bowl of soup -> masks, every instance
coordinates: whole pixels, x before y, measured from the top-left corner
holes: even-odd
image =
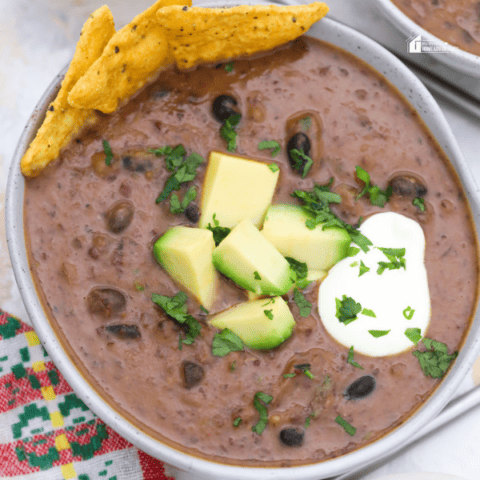
[[[445,407],[477,355],[478,321],[474,319],[478,293],[478,190],[438,105],[414,75],[403,64],[370,39],[332,20],[323,19],[297,40],[265,54],[197,68],[186,73],[170,68],[115,113],[104,115],[63,150],[58,159],[36,178],[24,179],[18,165],[59,86],[58,77],[48,89],[26,127],[11,166],[6,205],[9,248],[19,289],[41,341],[79,397],[105,422],[142,450],[193,475],[235,479],[318,479],[340,474],[393,452]],[[361,294],[339,270],[342,264],[352,282],[367,279],[373,282]],[[339,322],[344,332],[359,326],[362,332],[346,339],[334,331]],[[417,260],[419,271],[407,278]]]

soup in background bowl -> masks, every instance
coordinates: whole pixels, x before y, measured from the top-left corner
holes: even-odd
[[[307,38],[251,61],[234,61],[233,69],[202,67],[188,75],[167,72],[137,96],[138,111],[128,104],[63,151],[60,161],[26,186],[17,164],[36,129],[34,114],[16,153],[9,181],[7,212],[9,246],[19,287],[40,338],[75,391],[102,419],[143,450],[185,470],[225,478],[257,478],[260,473],[268,478],[327,478],[390,452],[443,408],[476,356],[475,335],[478,325],[469,323],[476,306],[478,266],[474,216],[478,215],[476,189],[445,120],[432,98],[405,67],[373,42],[336,22],[323,20],[308,33],[330,44]],[[193,149],[207,159],[211,150],[227,151],[211,109],[212,100],[227,92],[235,98],[242,114],[237,152],[230,154],[279,165],[281,177],[272,203],[295,204],[290,194],[293,189],[310,190],[314,182],[326,185],[333,176],[332,190],[350,202],[334,211],[347,223],[383,210],[364,199],[355,200],[363,185],[354,178],[355,165],[361,165],[383,189],[397,177],[415,178],[426,187],[426,192],[415,194],[426,202],[425,213],[395,191],[385,207],[415,219],[426,230],[427,260],[434,316],[426,335],[447,343],[449,354],[462,347],[459,356],[441,384],[425,376],[411,351],[394,357],[349,356],[349,349],[336,343],[324,330],[316,309],[317,286],[312,284],[302,292],[312,306],[311,315],[301,316],[292,292],[285,297],[297,323],[292,336],[272,351],[250,349],[215,358],[210,349],[216,330],[206,324],[209,318],[190,297],[187,311],[202,321],[204,334],[191,345],[179,343],[186,333],[152,304],[151,293],[172,296],[180,289],[152,258],[151,245],[174,223],[196,228],[196,219],[169,213],[168,204],[153,205],[167,177],[162,160],[144,154],[147,149],[183,143],[189,154]],[[284,149],[293,134],[285,123],[286,118],[311,119],[305,131],[324,152],[305,177],[293,170],[285,153],[272,159],[268,151],[258,151],[258,142],[276,138]],[[91,304],[91,291],[104,288],[128,307],[105,319]],[[222,278],[223,295],[211,308],[211,315],[248,299],[247,294]],[[376,388],[369,397],[347,400],[346,389],[362,376],[375,379]],[[270,421],[261,433],[251,431],[261,411],[253,405],[258,390],[274,398],[264,404]],[[108,219],[122,201],[134,209],[132,222],[115,231]],[[107,174],[94,163],[107,136],[116,158]],[[440,148],[413,109],[382,76],[347,52],[352,52],[379,70],[410,100],[436,138],[442,138]],[[433,246],[431,239],[451,229],[443,218],[449,215],[459,242]],[[405,395],[407,405],[384,409],[383,417],[374,414],[400,394]],[[444,290],[442,263],[465,270],[451,276]],[[286,428],[302,433],[302,446],[284,439]],[[53,84],[40,104],[39,119],[56,91]],[[185,362],[198,372],[196,384],[187,384]],[[201,166],[195,182],[200,200],[204,171]],[[345,422],[359,430],[359,441],[345,427]],[[423,162],[436,164],[436,174],[423,169]],[[214,79],[212,88],[202,89],[202,79]],[[302,85],[315,85],[317,95],[310,94]],[[445,159],[442,148],[456,169],[462,182]],[[40,193],[44,182],[51,183],[46,194]],[[41,267],[51,257],[55,266]],[[71,296],[78,296],[77,305],[69,304]],[[455,303],[459,295],[467,297],[464,303]],[[40,209],[30,216],[30,204]],[[458,246],[471,251],[463,257]],[[437,288],[444,298],[436,301]],[[63,201],[70,196],[73,207]],[[437,187],[444,179],[447,187]]]

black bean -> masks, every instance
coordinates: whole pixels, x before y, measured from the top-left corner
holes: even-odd
[[[189,204],[185,211],[185,215],[189,221],[193,223],[197,223],[199,221],[200,215],[199,207],[196,204],[192,203],[190,204]]]
[[[128,155],[128,156],[123,157],[122,162],[125,169],[129,171],[136,172],[145,172],[153,169],[151,159],[133,156]]]
[[[127,201],[119,201],[112,206],[106,213],[106,220],[107,226],[110,231],[114,233],[119,233],[126,229],[130,224],[133,218],[135,208],[131,202]]]
[[[292,136],[288,142],[287,147],[287,153],[289,161],[292,167],[297,170],[303,175],[303,171],[307,161],[304,159],[299,167],[297,163],[292,156],[291,151],[294,150],[302,151],[307,156],[309,156],[311,148],[311,144],[309,139],[307,135],[302,132],[298,132]]]
[[[293,447],[297,447],[303,444],[305,432],[299,428],[286,428],[281,431],[279,435],[281,442],[288,446]]]
[[[427,188],[420,180],[413,176],[409,175],[398,175],[390,181],[394,194],[405,197],[424,197],[427,193]]]
[[[108,318],[124,311],[126,306],[126,296],[120,291],[114,288],[106,287],[94,287],[88,294],[86,299],[90,312]]]
[[[228,95],[219,95],[213,102],[212,107],[212,111],[214,116],[218,121],[222,123],[232,116],[239,113],[238,104],[237,100],[233,97]]]
[[[141,337],[141,333],[137,325],[133,324],[117,324],[105,326],[105,330],[110,333],[121,339],[136,339]]]
[[[204,375],[204,371],[201,365],[191,361],[185,361],[182,365],[182,370],[184,385],[185,388],[189,389],[199,384],[202,380]]]
[[[349,400],[355,400],[359,399],[364,398],[372,393],[376,387],[376,383],[375,378],[370,375],[365,375],[355,380],[352,384],[348,386],[345,393],[345,397]]]

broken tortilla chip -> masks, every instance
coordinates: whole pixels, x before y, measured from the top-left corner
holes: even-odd
[[[128,99],[148,82],[152,80],[163,68],[173,64],[173,60],[170,54],[166,31],[157,21],[156,12],[163,7],[172,5],[191,6],[191,0],[160,0],[136,17],[132,21],[113,36],[100,57],[77,83],[68,96],[68,100],[71,106],[78,108],[96,109],[106,113],[112,113],[120,104]]]
[[[224,61],[241,56],[246,56],[274,48],[298,37],[309,29],[312,24],[325,16],[329,9],[325,3],[316,2],[309,5],[287,6],[241,6],[229,8],[205,8],[197,7],[189,8],[174,6],[162,8],[157,13],[158,21],[168,30],[170,47],[178,68],[188,69],[202,63]]]
[[[91,110],[79,110],[70,106],[67,101],[68,93],[103,51],[109,40],[115,32],[113,17],[107,6],[103,6],[91,14],[83,27],[75,53],[56,98],[50,105],[47,110],[45,119],[36,136],[21,161],[21,171],[26,176],[36,176],[53,160],[58,157],[60,150],[69,143],[72,138],[85,125],[95,121],[95,112]]]

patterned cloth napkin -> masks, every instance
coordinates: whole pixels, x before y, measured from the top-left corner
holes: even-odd
[[[13,477],[31,480],[58,480],[67,479],[90,480],[175,480],[172,476],[167,476],[162,463],[137,449],[95,416],[75,394],[50,359],[33,329],[16,318],[0,310],[0,477]]]

